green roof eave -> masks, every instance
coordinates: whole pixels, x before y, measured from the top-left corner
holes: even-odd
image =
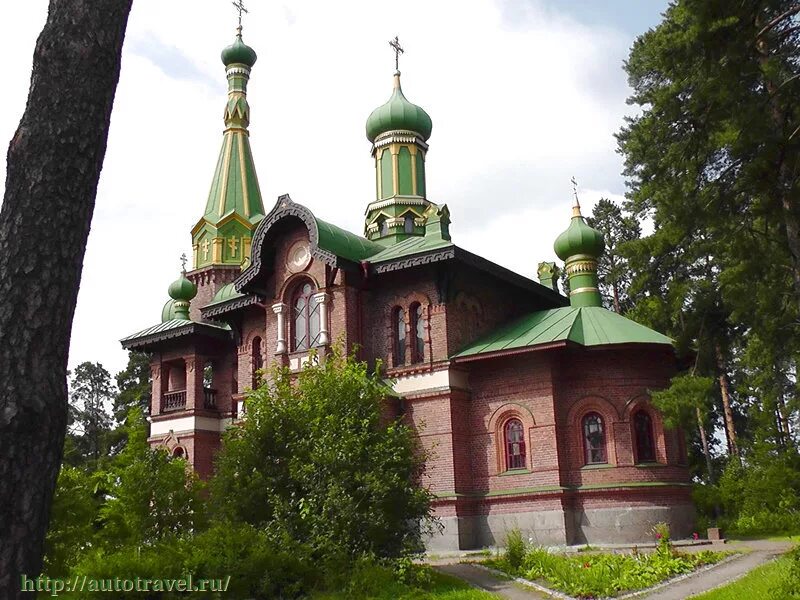
[[[198,335],[220,339],[229,339],[231,335],[231,328],[226,324],[203,323],[184,319],[172,319],[141,331],[120,340],[123,349],[144,349],[169,340],[189,336]]]
[[[314,217],[317,226],[318,236],[317,243],[318,247],[338,257],[354,262],[359,262],[370,257],[384,250],[383,246],[329,223]]]
[[[424,236],[414,236],[389,246],[381,246],[381,250],[377,253],[369,257],[370,263],[377,265],[378,264],[412,256],[446,248],[455,247],[451,240],[446,240],[441,237],[433,235],[426,235]]]
[[[643,344],[672,346],[673,340],[649,328],[601,307],[563,307],[531,313],[490,333],[451,357],[456,360],[481,355],[504,353],[570,343],[586,347],[616,345]]]

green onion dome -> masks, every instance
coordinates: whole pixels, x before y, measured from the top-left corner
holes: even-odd
[[[174,300],[188,302],[192,300],[197,295],[197,289],[196,285],[186,278],[184,271],[180,277],[169,286],[168,291],[169,296]]]
[[[374,143],[375,139],[384,133],[396,130],[404,130],[411,131],[419,135],[426,141],[430,137],[432,130],[432,122],[430,117],[424,109],[408,101],[402,91],[400,83],[400,71],[394,74],[394,91],[388,102],[374,110],[367,119],[366,126],[366,134],[369,141]]]
[[[257,59],[257,55],[255,51],[243,42],[241,32],[239,32],[234,43],[226,47],[221,54],[222,61],[226,67],[235,64],[243,64],[252,68]]]
[[[573,209],[573,217],[567,230],[560,234],[554,244],[554,251],[561,260],[566,260],[570,257],[578,255],[586,255],[597,258],[602,254],[605,246],[603,234],[599,231],[589,226],[580,212],[580,208],[577,204]]]
[[[162,312],[161,321],[166,322],[172,320],[176,318],[175,307],[175,300],[171,299],[163,306]]]

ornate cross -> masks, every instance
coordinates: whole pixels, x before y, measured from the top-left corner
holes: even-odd
[[[238,246],[238,239],[234,237],[229,239],[228,243],[231,253],[231,257],[236,257],[236,254]]]
[[[187,261],[187,257],[185,253],[183,253],[180,258],[180,261],[182,265],[182,272],[186,273],[186,269],[185,269]]]
[[[242,18],[243,14],[249,14],[249,12],[244,5],[243,0],[236,0],[231,2],[238,12],[238,20],[239,28],[243,27],[242,26]]]
[[[398,35],[394,39],[389,42],[389,44],[394,50],[395,54],[396,66],[396,70],[400,71],[399,70],[399,58],[400,54],[404,53],[404,49],[400,45]]]
[[[209,251],[209,247],[210,245],[208,239],[207,239],[203,241],[202,247],[204,254],[204,260],[208,260]]]
[[[573,186],[573,192],[575,199],[576,203],[579,203],[578,195],[577,193],[578,183],[575,177],[574,176],[571,178],[571,182]]]

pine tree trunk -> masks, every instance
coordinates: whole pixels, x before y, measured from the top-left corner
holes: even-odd
[[[715,342],[715,355],[718,372],[718,379],[720,387],[724,416],[725,428],[729,454],[732,456],[738,456],[738,448],[733,419],[733,415],[730,400],[729,386],[727,374],[719,342]]]
[[[620,305],[619,296],[618,285],[617,281],[614,281],[612,286],[613,294],[613,301],[614,309],[617,314],[620,314]]]
[[[709,482],[714,483],[714,478],[713,467],[709,445],[705,429],[703,425],[703,416],[699,407],[696,407],[696,413],[699,433],[704,455],[706,462],[709,480]]]
[[[6,187],[0,218],[0,388],[0,580],[0,599],[32,597],[19,591],[21,574],[34,578],[41,569],[44,537],[63,448],[67,415],[66,369],[73,317],[98,181],[105,153],[111,110],[119,77],[121,50],[132,0],[51,0],[47,22],[36,44],[31,83],[26,109],[8,150]]]

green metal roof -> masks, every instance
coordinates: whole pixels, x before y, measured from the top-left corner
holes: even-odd
[[[458,358],[488,353],[499,352],[538,346],[552,343],[568,341],[585,346],[597,346],[621,344],[651,344],[672,345],[673,341],[668,337],[613,312],[600,307],[564,307],[532,313],[496,330],[453,356]]]
[[[383,250],[384,246],[357,235],[314,217],[317,223],[318,235],[318,247],[328,251],[339,257],[358,262],[370,257]]]
[[[235,287],[233,283],[228,283],[220,288],[214,296],[212,300],[207,306],[225,302],[234,298],[244,297],[244,295],[236,291]]]
[[[407,256],[423,253],[434,250],[454,246],[452,241],[444,239],[440,236],[430,234],[423,236],[414,236],[402,241],[387,247],[380,246],[381,251],[379,253],[372,255],[369,259],[371,263],[378,263],[393,260]]]
[[[173,319],[161,323],[119,340],[125,349],[143,347],[166,340],[193,334],[207,334],[217,337],[224,336],[231,331],[230,327],[226,324],[199,322],[182,319]]]

